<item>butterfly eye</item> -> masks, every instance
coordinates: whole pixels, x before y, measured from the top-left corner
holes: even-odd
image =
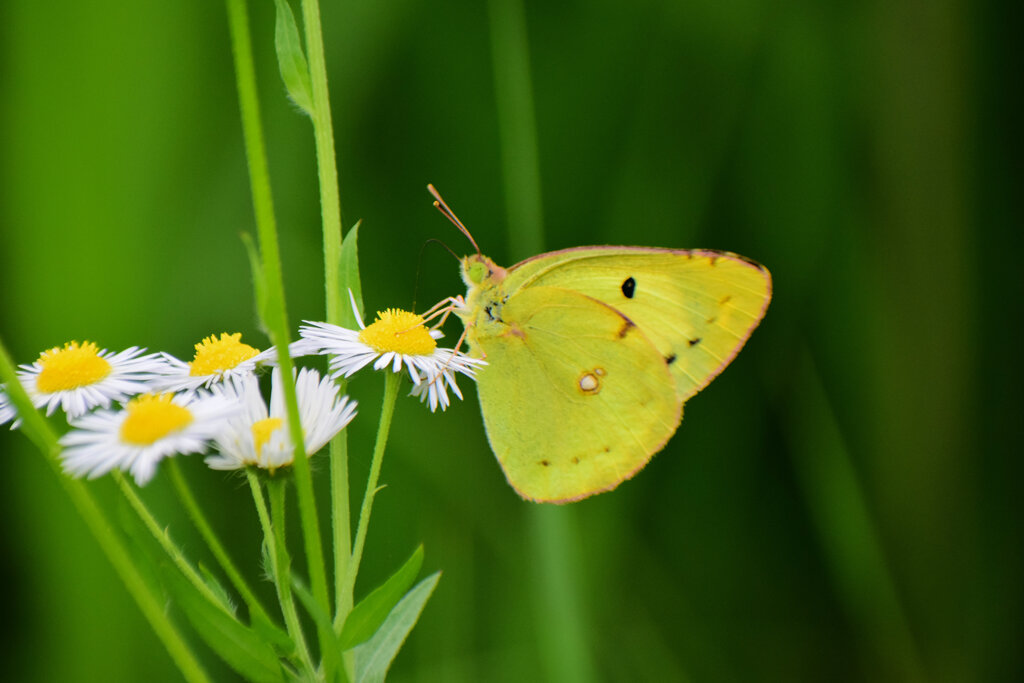
[[[623,282],[621,286],[621,290],[623,294],[626,298],[632,299],[634,297],[636,285],[636,281],[633,277],[629,277]]]
[[[490,274],[489,270],[485,264],[476,260],[468,266],[467,273],[469,280],[475,284],[479,284],[485,281]]]

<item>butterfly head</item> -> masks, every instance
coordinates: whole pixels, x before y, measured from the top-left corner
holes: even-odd
[[[484,288],[498,284],[504,280],[507,274],[507,270],[498,266],[489,258],[480,254],[473,254],[463,258],[461,262],[461,270],[462,278],[469,289]]]

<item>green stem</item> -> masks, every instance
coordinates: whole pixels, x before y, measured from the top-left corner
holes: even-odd
[[[340,291],[339,270],[342,236],[340,197],[324,50],[318,0],[302,0],[302,9],[308,61],[311,81],[313,110],[311,114],[314,130],[320,192],[325,272],[326,321],[337,324],[341,322],[343,308],[345,304],[344,293]]]
[[[345,590],[348,594],[352,594],[360,565],[374,499],[378,490],[377,486],[384,452],[389,433],[398,393],[402,378],[401,374],[385,370],[385,389],[377,435],[367,484],[361,508],[349,572],[346,578]],[[335,620],[335,628],[339,633],[347,614],[338,614]]]
[[[280,478],[270,477],[267,485],[270,501],[271,518],[264,526],[265,538],[268,544],[273,565],[274,578],[282,611],[288,631],[296,643],[302,660],[310,673],[315,670],[304,636],[291,589],[290,562],[286,541],[285,494],[284,481]],[[257,478],[252,472],[248,471],[250,486],[258,507],[263,506],[261,519],[266,518],[266,510]]]
[[[250,489],[253,496],[255,506],[265,542],[272,547],[276,542],[273,528],[266,502],[263,495],[258,476],[252,468],[246,468],[245,472]],[[270,558],[275,558],[275,553],[271,551]]]
[[[181,502],[190,518],[225,573],[248,607],[251,621],[260,620],[272,622],[268,614],[236,567],[197,503],[183,474],[176,458],[170,458],[166,464],[173,484]]]
[[[288,354],[289,330],[269,175],[260,117],[250,32],[244,0],[227,0],[230,29],[236,69],[241,115],[263,265],[263,280],[265,285],[267,325],[278,352],[290,433],[295,450],[293,467],[300,518],[313,597],[326,613],[330,613],[330,602],[318,519],[309,463],[304,450],[304,439],[299,417],[291,360]],[[333,634],[326,624],[317,630],[327,673],[336,671],[339,655],[332,646]]]
[[[348,305],[341,285],[339,273],[342,238],[341,205],[325,57],[318,0],[302,0],[302,10],[311,85],[312,107],[311,117],[314,133],[321,207],[325,283],[326,321],[336,324],[342,323],[344,307]],[[351,543],[350,499],[349,492],[347,434],[343,432],[331,440],[330,451],[332,506],[332,541],[333,539],[336,615],[346,614],[352,607],[352,595],[344,590],[344,578],[347,574]]]
[[[48,423],[34,407],[16,375],[15,367],[4,346],[0,340],[0,379],[5,385],[5,390],[22,421],[22,429],[37,445],[118,576],[186,680],[192,683],[208,683],[210,679],[166,613],[162,596],[156,594],[142,577],[123,542],[113,531],[114,527],[97,503],[91,492],[83,483],[64,474],[59,463],[60,448],[56,435]]]
[[[351,549],[351,532],[348,467],[347,436],[344,430],[332,440],[330,447],[330,463],[332,498],[332,524],[335,571],[335,580],[336,618],[348,613],[353,608],[353,595],[345,589],[345,576],[347,575]]]

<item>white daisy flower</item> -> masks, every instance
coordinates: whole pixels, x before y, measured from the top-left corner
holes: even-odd
[[[15,418],[17,413],[4,391],[2,386],[0,386],[0,425],[5,424]],[[11,428],[12,430],[18,425],[15,423]]]
[[[47,416],[52,415],[59,405],[70,418],[81,416],[96,407],[108,407],[112,403],[149,390],[149,382],[166,372],[167,366],[159,354],[142,355],[146,349],[132,347],[118,353],[98,349],[96,343],[71,341],[60,347],[55,347],[41,353],[37,361],[30,365],[21,365],[17,375],[37,408],[46,407]]]
[[[210,335],[195,345],[195,355],[191,362],[184,362],[166,353],[161,354],[170,368],[165,375],[153,385],[159,391],[181,391],[192,392],[202,388],[207,388],[226,379],[254,374],[259,367],[277,364],[277,350],[273,347],[262,352],[251,346],[240,341],[241,333],[221,333],[219,338],[215,335]]]
[[[331,355],[329,365],[334,377],[348,377],[371,363],[377,371],[390,366],[392,372],[401,372],[404,366],[414,383],[414,395],[424,396],[433,411],[439,404],[443,408],[448,405],[447,387],[451,388],[461,398],[455,382],[455,373],[461,373],[473,378],[476,367],[485,363],[455,350],[437,347],[436,340],[442,336],[441,331],[428,329],[422,316],[398,309],[390,309],[378,313],[377,320],[366,327],[356,311],[356,318],[361,330],[351,330],[325,322],[308,322],[299,329],[301,340],[292,345],[296,355],[319,353]]]
[[[128,401],[122,410],[100,410],[72,421],[73,429],[60,438],[60,444],[65,448],[61,455],[65,471],[74,476],[96,478],[115,468],[129,471],[141,487],[153,477],[159,460],[172,455],[202,452],[226,429],[228,419],[243,409],[236,398],[199,392],[189,395],[145,394]]]
[[[463,397],[455,381],[455,372],[453,363],[442,366],[440,373],[428,380],[414,385],[410,395],[419,398],[421,402],[427,403],[433,413],[439,407],[444,411],[451,404],[447,393],[447,387],[462,401]],[[470,377],[474,377],[475,368],[471,366],[468,371],[460,370]],[[442,351],[455,352],[449,349],[438,349]]]
[[[238,396],[244,407],[244,412],[230,419],[227,430],[216,440],[217,454],[206,457],[206,462],[212,469],[229,470],[255,466],[273,471],[280,467],[291,465],[294,459],[294,448],[289,429],[280,372],[276,367],[273,372],[269,412],[260,390],[258,379],[253,375],[235,378],[223,385],[214,387],[214,392]],[[328,377],[323,378],[314,370],[304,368],[297,373],[296,388],[300,420],[304,433],[304,445],[307,456],[312,456],[354,419],[357,404],[346,396],[338,397],[338,386]]]

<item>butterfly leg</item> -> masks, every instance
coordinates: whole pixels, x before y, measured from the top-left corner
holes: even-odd
[[[426,311],[423,315],[425,322],[431,320],[440,316],[440,320],[432,327],[435,329],[440,328],[451,314],[460,309],[465,309],[465,301],[461,295],[444,299]],[[457,353],[466,339],[468,328],[464,327],[463,331],[452,351]]]
[[[440,316],[440,320],[432,327],[435,329],[440,328],[444,324],[451,313],[458,309],[465,309],[465,304],[462,296],[448,297],[442,300],[423,313],[424,323]]]

